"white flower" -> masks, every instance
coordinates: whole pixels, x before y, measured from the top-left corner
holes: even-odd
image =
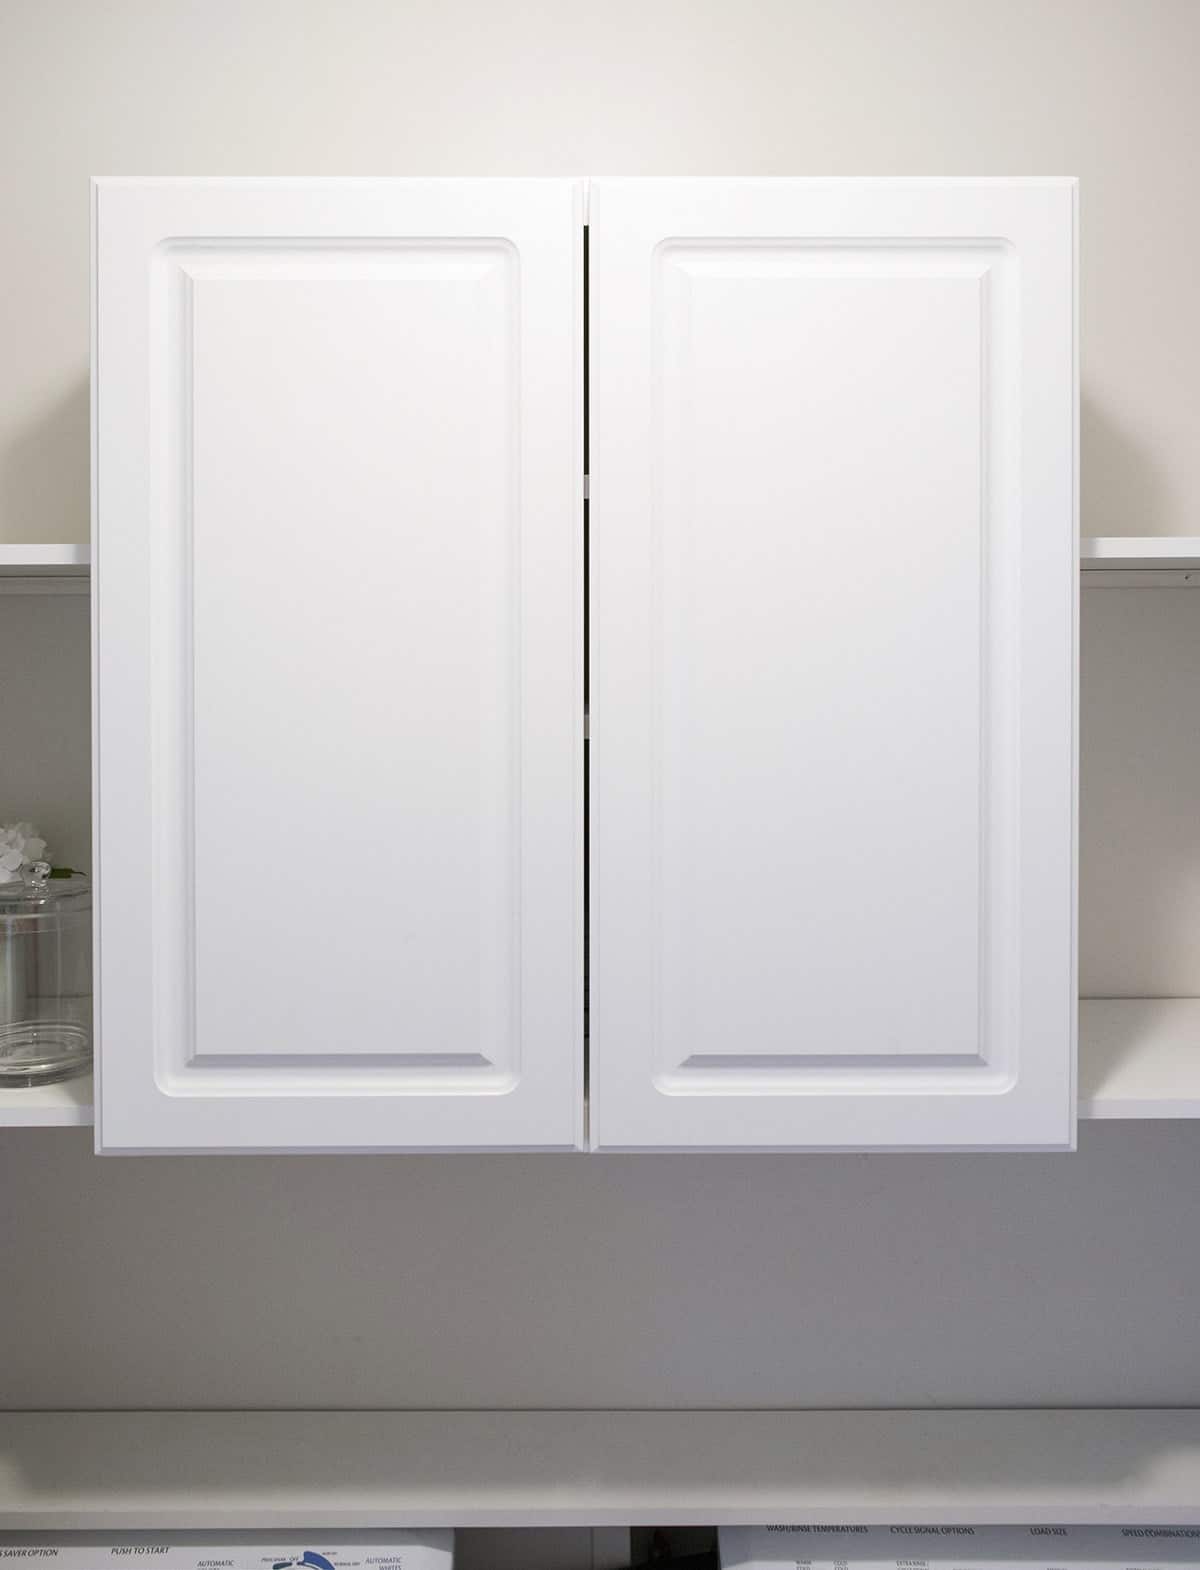
[[[0,884],[23,881],[23,869],[45,858],[46,842],[30,822],[24,821],[0,825]]]

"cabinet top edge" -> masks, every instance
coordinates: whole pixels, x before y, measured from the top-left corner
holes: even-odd
[[[703,175],[500,175],[484,174],[422,175],[297,175],[211,174],[175,175],[95,174],[89,176],[92,187],[216,185],[289,187],[302,185],[415,186],[482,182],[516,185],[591,184],[636,186],[694,184],[733,186],[801,186],[828,187],[836,185],[934,187],[972,186],[1076,188],[1081,181],[1074,175]]]
[[[208,186],[258,188],[264,187],[285,188],[322,186],[345,187],[425,187],[487,183],[495,185],[548,187],[552,186],[577,187],[585,183],[585,176],[468,175],[262,175],[244,174],[232,175],[210,174],[176,175],[93,174],[89,178],[91,189],[118,188],[162,188]]]
[[[641,176],[603,175],[586,176],[590,184],[641,186],[695,184],[748,187],[810,186],[817,187],[850,186],[927,187],[1038,187],[1074,189],[1080,185],[1080,177],[1073,175],[834,175],[721,175]]]

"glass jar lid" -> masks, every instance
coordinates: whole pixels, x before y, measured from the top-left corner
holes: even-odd
[[[0,883],[0,917],[5,918],[24,916],[49,916],[61,911],[65,913],[86,909],[90,906],[91,880],[86,875],[73,873],[65,877],[31,878],[28,882],[23,878]]]

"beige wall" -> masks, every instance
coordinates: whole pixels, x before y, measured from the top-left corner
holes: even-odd
[[[1200,532],[1200,395],[1194,357],[1200,338],[1200,292],[1193,286],[1200,232],[1193,166],[1200,137],[1200,4],[1193,0],[598,0],[14,0],[0,0],[0,160],[4,189],[0,303],[0,541],[84,539],[87,526],[88,176],[93,173],[1061,173],[1082,177],[1084,532]]]
[[[1197,1305],[1200,1300],[1200,1132],[1194,1124],[1084,1124],[1076,1155],[287,1156],[94,1158],[88,1130],[0,1130],[0,1333],[0,1407],[626,1407],[1200,1405]]]

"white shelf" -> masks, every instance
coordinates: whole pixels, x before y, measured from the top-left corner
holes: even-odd
[[[1179,569],[1200,568],[1200,537],[1166,536],[1096,537],[1081,539],[1081,566],[1084,571]],[[0,577],[35,577],[52,576],[87,577],[90,571],[90,547],[82,544],[0,544]]]
[[[1183,1119],[1200,1117],[1200,998],[1118,998],[1081,1000],[1079,1016],[1079,1117],[1102,1119]]]
[[[1081,1000],[1079,1014],[1079,1115],[1081,1119],[1200,1119],[1200,999],[1117,998]],[[91,1075],[40,1088],[0,1090],[0,1126],[83,1126],[93,1124],[93,1080]]]
[[[45,1086],[14,1089],[0,1089],[0,1127],[21,1127],[83,1126],[93,1124],[93,1077],[89,1075]]]
[[[1139,537],[1086,537],[1081,540],[1081,569],[1085,574],[1097,572],[1183,572],[1200,569],[1200,537],[1143,536]]]
[[[0,578],[42,578],[46,577],[87,578],[90,572],[90,549],[87,545],[69,544],[0,544]]]
[[[1081,1000],[1079,1016],[1079,1116],[1083,1119],[1200,1119],[1200,999],[1118,998]],[[93,1124],[93,1078],[88,1076],[36,1089],[0,1090],[0,1126],[84,1126]]]
[[[919,1524],[1192,1524],[1200,1507],[1200,1410],[1065,1410],[975,1411],[181,1412],[53,1412],[0,1414],[0,1531],[398,1527],[808,1523]]]
[[[1086,571],[1185,570],[1200,567],[1200,537],[1166,536],[1095,537],[1081,539],[1081,569]],[[88,577],[90,570],[90,547],[82,544],[0,544],[0,577]]]

